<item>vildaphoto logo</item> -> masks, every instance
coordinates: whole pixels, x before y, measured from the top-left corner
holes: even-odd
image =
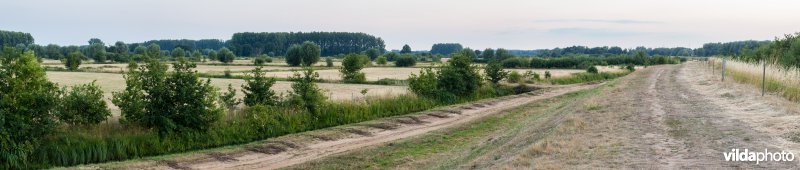
[[[739,150],[741,149],[731,149],[731,152],[723,152],[726,161],[742,161],[755,162],[757,165],[759,162],[770,161],[778,161],[776,162],[785,161],[794,161],[794,154],[790,152],[783,151],[779,152],[770,152],[766,149],[762,152],[750,151],[747,149]]]

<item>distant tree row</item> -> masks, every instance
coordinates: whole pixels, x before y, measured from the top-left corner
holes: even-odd
[[[741,45],[733,45],[736,43],[728,43],[727,54],[735,59],[736,59],[748,62],[766,62],[772,64],[776,64],[785,68],[800,68],[800,33],[796,33],[794,34],[787,34],[783,37],[779,37],[770,42],[750,42],[749,44]],[[740,48],[738,52],[733,52],[737,47]]]
[[[742,50],[746,48],[754,49],[759,47],[770,43],[770,41],[761,41],[749,40],[747,41],[740,41],[721,43],[708,43],[704,44],[702,48],[695,49],[695,55],[700,56],[707,56],[728,55],[739,55]]]
[[[192,51],[195,50],[203,50],[207,49],[218,50],[226,46],[225,41],[216,39],[205,39],[195,40],[181,39],[179,40],[153,40],[147,41],[140,43],[133,43],[129,45],[134,47],[136,46],[143,45],[156,44],[160,46],[162,50],[166,50],[171,51],[176,48],[180,48],[184,50]]]
[[[431,48],[430,52],[431,54],[435,54],[448,55],[459,51],[463,49],[463,47],[461,44],[457,43],[437,43],[439,44],[434,44]]]
[[[374,48],[380,50],[381,52],[385,51],[385,45],[383,39],[363,33],[337,32],[266,32],[259,33],[250,32],[234,33],[228,44],[235,54],[241,56],[258,56],[263,54],[276,55],[281,55],[286,54],[289,47],[296,44],[300,44],[306,41],[313,42],[321,47],[321,55],[326,56],[341,54],[346,54],[360,52]]]
[[[591,47],[583,46],[572,46],[570,47],[562,48],[546,49],[536,50],[536,56],[541,57],[557,57],[568,56],[572,54],[602,55],[604,56],[613,55],[629,54],[633,54],[639,51],[644,51],[646,54],[656,56],[654,55],[673,56],[689,56],[693,55],[693,49],[684,47],[666,48],[657,48],[637,47],[633,49],[624,49],[620,47],[616,46]]]
[[[33,44],[34,42],[34,38],[30,35],[32,34],[22,32],[8,31],[0,30],[0,47],[5,46],[15,46],[19,44],[25,44],[23,45]]]

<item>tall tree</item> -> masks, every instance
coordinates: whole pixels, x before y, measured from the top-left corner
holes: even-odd
[[[184,57],[185,53],[185,52],[182,48],[178,47],[179,48],[174,48],[171,52],[171,56],[174,58],[179,58]]]
[[[449,54],[457,52],[463,49],[463,47],[461,44],[457,43],[436,43],[438,44],[434,44],[431,48],[430,53],[433,54],[449,55]]]
[[[407,54],[412,52],[412,51],[409,45],[407,44],[405,44],[402,48],[400,52],[400,53]]]
[[[92,59],[96,61],[95,62],[99,63],[103,63],[107,61],[106,54],[106,48],[103,42],[100,40],[96,38],[92,38],[91,40],[90,38],[89,44],[90,44],[87,50],[87,56]]]
[[[229,63],[233,62],[236,57],[233,52],[232,52],[227,48],[222,47],[217,55],[218,60],[224,63]]]
[[[161,49],[159,45],[152,43],[147,47],[147,56],[153,59],[160,59],[161,57]]]
[[[286,62],[291,66],[310,66],[318,62],[321,54],[320,50],[320,46],[310,41],[306,41],[301,45],[294,45],[289,48],[286,57]]]

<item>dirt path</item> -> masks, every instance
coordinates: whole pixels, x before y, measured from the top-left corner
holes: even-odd
[[[351,125],[326,129],[272,139],[262,143],[228,150],[203,152],[176,156],[161,160],[124,162],[113,165],[99,165],[89,167],[110,168],[162,169],[274,169],[293,165],[348,151],[424,134],[431,131],[455,126],[487,116],[534,101],[548,98],[579,90],[597,87],[602,84],[585,84],[587,85],[567,86],[542,90],[524,94],[485,100],[469,104],[458,105],[414,115],[390,118]]]
[[[585,105],[596,105],[598,109],[578,109],[563,113],[558,116],[581,120],[591,125],[576,131],[565,131],[530,141],[519,140],[522,143],[510,143],[505,145],[527,145],[525,149],[511,158],[498,160],[475,160],[472,164],[488,164],[487,169],[504,168],[532,168],[581,169],[585,168],[640,169],[672,169],[741,168],[796,169],[800,160],[792,162],[726,162],[722,153],[737,149],[745,149],[762,151],[768,148],[770,152],[791,151],[798,155],[798,143],[790,141],[792,136],[797,136],[800,118],[796,111],[797,105],[773,96],[762,98],[755,88],[730,82],[723,83],[699,62],[690,62],[686,64],[654,66],[634,73],[620,80],[619,84],[605,91],[603,95],[593,96]],[[571,126],[563,123],[550,129],[561,129]],[[540,127],[533,125],[531,129],[550,127]]]

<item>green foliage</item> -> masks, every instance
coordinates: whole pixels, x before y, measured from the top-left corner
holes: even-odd
[[[385,56],[381,56],[379,57],[375,60],[376,62],[376,64],[381,65],[386,65],[387,63],[387,58]]]
[[[233,62],[236,57],[228,48],[222,48],[218,53],[216,58],[221,62],[226,63],[226,64],[229,63]]]
[[[381,51],[375,48],[371,48],[369,49],[364,52],[366,56],[368,56],[370,61],[374,60],[379,56],[381,55]]]
[[[631,64],[630,64],[625,67],[627,70],[632,72],[635,71],[635,66]]]
[[[399,59],[400,55],[394,52],[391,52],[387,53],[383,56],[386,57],[388,61],[395,61],[398,57]]]
[[[229,110],[234,110],[241,102],[242,101],[236,98],[235,99],[236,93],[236,92],[234,88],[233,88],[231,84],[228,84],[227,90],[226,92],[219,95],[219,99],[220,101],[224,106],[226,108]]]
[[[453,55],[446,65],[441,68],[438,77],[438,88],[447,93],[457,96],[470,96],[474,94],[477,89],[481,86],[482,78],[478,71],[477,67],[472,65],[472,62],[468,54],[461,52]]]
[[[286,61],[290,66],[310,66],[318,62],[320,58],[321,53],[320,46],[310,41],[306,41],[299,45],[293,45],[287,50]]]
[[[567,84],[572,84],[590,82],[597,81],[608,80],[624,76],[630,73],[630,72],[611,73],[607,72],[602,72],[600,73],[574,73],[570,76],[554,78],[547,80],[552,84],[562,85]]]
[[[161,57],[161,49],[159,45],[152,43],[147,46],[147,55],[149,58],[156,59],[160,59]]]
[[[322,56],[331,56],[341,54],[358,53],[373,48],[383,52],[385,47],[384,41],[381,38],[363,33],[337,32],[263,32],[261,33],[247,32],[235,33],[227,43],[234,51],[238,56],[257,56],[263,54],[267,54],[274,56],[273,54],[286,54],[289,47],[294,44],[300,44],[306,41],[313,42],[320,46]]]
[[[262,67],[258,67],[250,71],[252,72],[245,77],[245,83],[242,87],[242,91],[244,94],[244,103],[248,106],[263,105],[267,106],[276,105],[278,101],[278,99],[275,93],[271,88],[275,83],[277,81],[273,78],[270,78],[265,75],[265,72],[262,71]]]
[[[408,84],[409,90],[420,96],[431,97],[435,98],[441,94],[438,87],[438,80],[439,74],[431,68],[424,68],[420,71],[419,75],[415,74],[411,74],[408,80]]]
[[[506,77],[508,74],[508,72],[503,70],[503,66],[501,66],[500,62],[496,61],[497,60],[493,60],[489,62],[484,70],[486,77],[487,80],[493,84],[496,84]]]
[[[509,58],[502,60],[502,66],[505,68],[512,68],[527,67],[529,62],[527,59],[519,57],[511,57],[513,58]]]
[[[175,48],[171,51],[170,55],[174,58],[180,58],[185,56],[185,52],[182,48],[178,47],[176,48]]]
[[[366,81],[365,74],[360,71],[365,67],[364,61],[369,62],[369,60],[366,56],[357,54],[349,54],[342,60],[342,66],[340,70],[341,75],[344,82],[355,83],[362,83]]]
[[[230,69],[226,68],[223,72],[223,78],[233,78],[232,71]]]
[[[314,83],[318,80],[319,74],[315,72],[311,67],[304,67],[302,76],[300,73],[295,73],[294,78],[294,82],[291,86],[293,91],[292,98],[292,103],[296,105],[304,107],[307,111],[313,114],[318,114],[318,106],[327,99],[326,98],[321,89]]]
[[[215,60],[219,61],[218,53],[216,51],[212,50],[211,49],[208,53],[208,56],[209,60]]]
[[[402,54],[408,54],[412,53],[412,51],[409,45],[407,44],[405,44],[402,48],[400,52]]]
[[[333,67],[334,65],[332,57],[326,57],[326,67]]]
[[[48,81],[43,67],[39,65],[33,52],[31,51],[24,53],[11,47],[5,47],[0,55],[0,169],[10,169],[25,168],[25,162],[31,160],[29,156],[40,139],[51,133],[56,124],[52,110],[58,106],[58,96],[59,90],[55,84]]]
[[[416,65],[416,59],[414,56],[410,55],[403,55],[401,56],[396,58],[395,65],[395,66],[400,67],[411,67]]]
[[[589,66],[591,67],[587,68],[587,73],[591,73],[595,74],[598,73],[598,69],[594,66]]]
[[[103,99],[103,91],[93,82],[88,84],[73,86],[71,90],[62,97],[58,110],[57,115],[61,121],[72,125],[91,125],[99,123],[106,120],[111,114],[106,103]]]
[[[19,44],[32,44],[34,43],[34,39],[30,33],[19,32],[11,31],[0,30],[0,47],[9,46],[13,46]]]
[[[122,116],[121,122],[135,123],[146,128],[155,128],[162,136],[174,132],[207,131],[210,125],[219,119],[222,111],[216,104],[217,92],[215,88],[209,84],[211,80],[201,81],[196,72],[191,69],[197,66],[180,58],[172,67],[174,72],[167,74],[167,66],[156,60],[151,60],[145,65],[141,66],[131,63],[129,70],[125,77],[126,81],[126,90],[119,92],[114,92],[112,102],[120,108]]]
[[[511,71],[508,75],[507,81],[510,83],[517,83],[522,82],[522,75],[520,74],[516,71]]]
[[[258,56],[260,57],[255,57],[254,62],[254,64],[258,66],[263,65],[266,63],[271,63],[273,61],[271,57],[267,56]]]
[[[69,70],[73,71],[77,70],[82,62],[82,60],[84,57],[82,53],[78,52],[71,52],[67,57],[65,63],[65,67]]]
[[[102,63],[106,62],[107,58],[106,59],[107,56],[105,46],[102,41],[97,40],[95,39],[91,39],[97,41],[90,41],[90,44],[86,52],[87,52],[87,56],[92,59],[97,63]]]
[[[549,79],[553,76],[552,75],[549,71],[545,71],[545,75],[544,73],[545,79]]]
[[[463,46],[461,44],[457,43],[436,43],[438,44],[433,44],[433,46],[431,48],[430,53],[433,54],[448,55],[462,50],[463,48]]]

